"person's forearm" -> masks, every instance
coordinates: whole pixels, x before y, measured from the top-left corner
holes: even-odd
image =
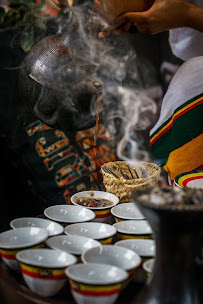
[[[195,5],[189,4],[188,15],[187,20],[187,27],[190,27],[197,30],[201,32],[203,32],[203,7],[202,7]]]

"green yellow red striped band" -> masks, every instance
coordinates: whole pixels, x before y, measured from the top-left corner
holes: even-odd
[[[70,280],[70,286],[73,291],[77,293],[82,295],[95,297],[100,296],[110,296],[116,294],[118,294],[121,290],[122,284],[116,284],[105,286],[89,285],[78,283],[74,281]]]
[[[151,146],[163,135],[172,127],[174,121],[187,112],[194,108],[203,103],[203,100],[202,95],[201,97],[191,102],[182,108],[176,111],[169,121],[167,122],[166,123],[162,128],[157,130],[155,134],[153,135],[152,136],[150,140],[150,146]]]
[[[188,142],[181,147],[177,149],[176,149],[169,154],[167,162],[164,168],[169,174],[171,179],[174,180],[176,176],[177,176],[183,172],[188,172],[194,170],[194,168],[199,168],[202,164],[202,150],[203,134],[199,135],[199,136]],[[194,156],[193,158],[194,154],[195,152],[195,158]]]
[[[66,279],[66,277],[64,269],[56,269],[44,268],[32,266],[26,265],[22,263],[20,263],[22,273],[33,278],[37,278],[49,280],[62,280]]]

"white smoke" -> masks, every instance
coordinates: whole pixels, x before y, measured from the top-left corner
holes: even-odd
[[[155,102],[151,99],[146,96],[141,90],[134,90],[120,86],[119,89],[120,97],[120,101],[124,107],[125,111],[125,116],[123,120],[123,125],[122,127],[124,132],[123,136],[118,145],[117,153],[119,158],[125,160],[138,160],[149,161],[150,157],[148,152],[139,148],[139,141],[132,138],[132,134],[136,131],[144,130],[150,126],[151,122],[151,115],[156,113],[157,108]],[[126,147],[129,146],[128,150],[126,155]]]
[[[67,67],[57,67],[52,71],[53,83],[57,88],[69,85],[63,82],[65,78],[63,73],[70,73],[70,78],[82,79],[84,77],[88,81],[92,79],[98,82],[102,85],[102,101],[100,117],[112,133],[116,134],[115,139],[118,143],[118,148],[117,152],[118,156],[121,160],[142,160],[149,161],[151,156],[142,144],[142,139],[135,133],[149,128],[153,116],[156,112],[156,103],[151,99],[145,95],[140,79],[139,73],[137,67],[138,59],[134,49],[131,45],[127,35],[116,36],[104,39],[98,39],[97,34],[102,28],[106,26],[106,21],[99,16],[93,13],[89,16],[84,15],[83,11],[84,7],[72,8],[69,7],[66,11],[69,15],[66,22],[63,16],[56,19],[62,33],[66,33],[62,40],[66,46],[70,43],[70,47],[74,45],[81,47],[81,51],[78,56],[75,56],[71,62],[68,62]],[[96,99],[93,99],[91,108],[93,113],[96,114]],[[66,104],[67,100],[63,99],[64,107],[70,106],[70,103]],[[87,72],[90,66],[91,73],[84,75],[83,69]],[[72,82],[70,82],[67,92],[72,89]],[[76,73],[72,76],[73,71]],[[71,40],[72,36],[75,39]]]

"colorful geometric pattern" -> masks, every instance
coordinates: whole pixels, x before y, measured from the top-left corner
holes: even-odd
[[[28,183],[34,192],[41,193],[45,201],[54,200],[54,196],[61,204],[70,202],[70,198],[74,193],[87,190],[103,190],[102,179],[102,175],[100,171],[101,166],[106,162],[112,161],[116,161],[116,145],[112,137],[103,125],[98,126],[96,141],[94,140],[95,134],[95,127],[75,133],[68,133],[58,130],[50,128],[38,120],[27,125],[25,130],[28,136],[28,141],[30,149],[26,151],[27,162],[32,168],[33,176],[30,176]],[[106,217],[108,212],[106,211],[98,211],[98,217]]]

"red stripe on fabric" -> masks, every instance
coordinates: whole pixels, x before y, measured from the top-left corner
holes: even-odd
[[[193,180],[200,179],[202,179],[202,176],[195,176],[193,177],[187,178],[187,179],[182,182],[184,183],[182,183],[184,187],[187,187],[186,184],[187,186],[187,183]]]
[[[106,217],[111,216],[111,212],[103,214],[96,214],[96,217],[94,218],[102,218]]]
[[[28,271],[29,270],[22,269],[22,273],[29,276],[34,278],[38,278],[48,280],[60,280],[65,279],[67,278],[65,274],[50,276],[52,277],[46,276],[41,276],[40,274]]]
[[[15,253],[14,255],[10,255],[2,253],[1,252],[1,256],[6,259],[11,260],[16,260]]]
[[[174,118],[174,121],[179,117],[183,115],[185,113],[189,111],[202,103],[203,103],[203,100],[200,100],[199,102],[193,105],[185,110],[179,114]]]
[[[189,111],[202,103],[203,103],[203,100],[200,100],[199,102],[188,108],[184,111],[179,114],[174,118],[169,126],[157,137],[150,143],[150,147],[163,135],[172,127],[174,121],[181,116]]]
[[[72,290],[77,293],[81,295],[90,296],[96,297],[101,296],[109,296],[117,294],[120,292],[120,289],[116,289],[111,291],[83,291],[75,289],[71,287]]]
[[[150,143],[150,147],[161,137],[172,127],[173,121],[170,126],[169,124],[169,127],[164,130],[158,137],[154,139],[155,140]]]

